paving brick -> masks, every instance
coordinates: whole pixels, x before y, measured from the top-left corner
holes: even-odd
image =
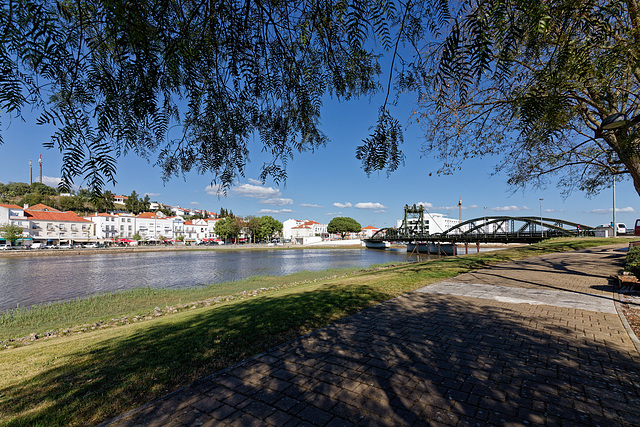
[[[308,425],[505,425],[639,425],[640,418],[632,408],[640,407],[640,357],[616,314],[570,307],[525,304],[480,297],[430,294],[413,292],[369,309],[254,358],[165,399],[119,423],[125,425],[162,425],[199,423],[210,424],[295,426]],[[624,255],[606,247],[561,254],[551,254],[503,264],[461,275],[447,281],[464,284],[479,284],[541,291],[564,291],[576,296],[593,295],[609,302],[612,296],[608,276],[617,272]]]
[[[333,417],[332,414],[310,406],[308,406],[298,413],[297,412],[297,416],[303,420],[319,425],[324,425],[330,421]]]

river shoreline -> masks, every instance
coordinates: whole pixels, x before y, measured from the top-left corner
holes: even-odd
[[[289,244],[273,246],[269,246],[262,244],[216,245],[197,246],[175,245],[139,246],[117,246],[101,248],[57,249],[45,249],[0,251],[0,258],[32,257],[49,256],[68,256],[102,254],[126,254],[152,252],[193,251],[193,252],[206,251],[256,251],[279,250],[307,250],[330,249],[368,249],[359,243],[350,244],[345,241],[342,243],[333,242],[321,245],[311,245]],[[486,244],[482,243],[481,248],[508,248],[522,246],[522,244]],[[391,249],[402,249],[406,245],[392,245]],[[459,250],[464,251],[464,246],[459,244]],[[457,255],[464,255],[464,253],[460,253]]]
[[[243,244],[239,245],[193,246],[179,245],[135,246],[118,246],[103,248],[55,249],[14,250],[4,251],[0,252],[0,258],[43,256],[87,255],[96,254],[124,254],[148,252],[194,251],[239,251],[250,250],[254,251],[267,250],[315,249],[366,249],[359,244],[347,245],[334,245],[320,246],[286,245],[270,246],[258,244]]]

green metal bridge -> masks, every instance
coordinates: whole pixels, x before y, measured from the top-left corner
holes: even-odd
[[[533,243],[553,237],[594,235],[594,227],[574,222],[553,218],[527,216],[523,217],[501,216],[485,216],[464,221],[441,232],[428,234],[424,219],[424,206],[405,205],[405,216],[401,226],[397,228],[384,228],[375,233],[370,239],[365,239],[365,243],[375,244],[384,242],[415,243],[514,243]]]

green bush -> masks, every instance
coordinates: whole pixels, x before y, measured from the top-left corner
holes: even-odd
[[[640,246],[635,246],[630,249],[627,254],[626,259],[626,267],[625,269],[633,274],[640,279]]]

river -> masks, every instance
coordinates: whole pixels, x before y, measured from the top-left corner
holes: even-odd
[[[289,250],[237,251],[170,251],[115,254],[111,253],[68,256],[37,256],[0,258],[0,311],[14,308],[81,298],[96,294],[145,286],[156,288],[175,288],[206,285],[231,281],[258,275],[280,276],[302,271],[317,271],[331,268],[354,267],[366,267],[377,264],[408,261],[410,257],[405,250],[328,249],[293,249]]]

